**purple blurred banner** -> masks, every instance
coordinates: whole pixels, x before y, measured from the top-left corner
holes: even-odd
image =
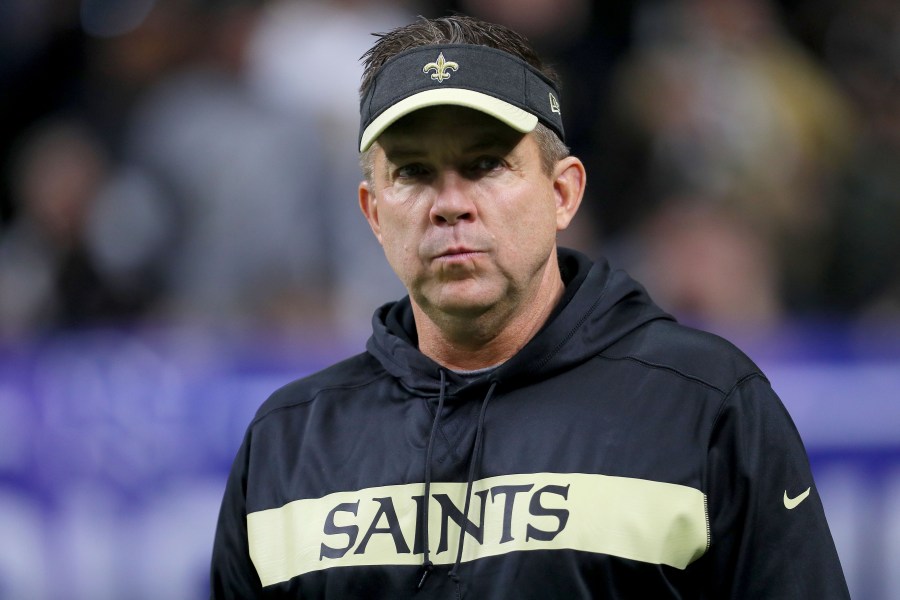
[[[216,516],[228,469],[246,427],[260,403],[277,387],[358,350],[301,335],[257,338],[199,331],[129,332],[108,330],[72,333],[0,349],[0,598],[14,600],[197,599],[207,597],[207,571]],[[900,336],[850,334],[833,329],[813,329],[814,333],[753,340],[744,347],[762,366],[794,418],[808,448],[820,490],[854,599],[900,599],[900,573],[889,567],[900,564]]]

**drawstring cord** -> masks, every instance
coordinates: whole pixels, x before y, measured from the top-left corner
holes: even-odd
[[[444,370],[440,370],[440,389],[438,405],[433,421],[426,452],[425,479],[425,484],[423,514],[423,543],[424,555],[422,576],[416,588],[421,590],[428,575],[433,569],[433,563],[430,559],[429,536],[429,507],[431,495],[431,468],[433,447],[444,404],[446,382]]]
[[[497,381],[493,381],[482,403],[476,430],[475,443],[472,457],[470,461],[465,500],[462,523],[460,530],[457,548],[457,556],[453,567],[448,574],[456,585],[457,598],[460,598],[460,581],[458,572],[462,558],[465,538],[465,523],[467,523],[475,475],[480,457],[485,416],[487,407],[497,385]]]
[[[463,513],[463,518],[458,540],[456,561],[448,575],[456,585],[456,595],[459,600],[461,596],[460,583],[458,572],[462,559],[465,539],[465,524],[468,520],[475,475],[480,458],[485,416],[488,406],[498,382],[493,381],[482,403],[477,425],[473,453],[470,460]],[[423,514],[423,572],[416,589],[422,588],[428,575],[434,569],[434,564],[430,559],[429,536],[429,506],[431,497],[432,453],[445,399],[446,378],[443,370],[440,370],[440,390],[437,410],[433,420],[432,427],[426,451],[425,484]]]

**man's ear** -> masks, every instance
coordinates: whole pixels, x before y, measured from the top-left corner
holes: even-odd
[[[380,224],[378,216],[378,205],[376,196],[371,189],[369,181],[363,180],[359,185],[358,191],[360,208],[380,244],[382,241],[380,230]]]
[[[569,156],[557,162],[553,172],[553,184],[556,203],[556,210],[557,230],[561,231],[566,229],[577,212],[585,192],[586,182],[586,173],[584,165],[577,157]]]

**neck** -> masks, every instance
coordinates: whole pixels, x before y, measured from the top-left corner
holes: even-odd
[[[419,350],[446,368],[453,370],[477,370],[501,364],[513,356],[532,339],[546,322],[564,293],[564,285],[555,259],[547,270],[543,280],[535,294],[523,294],[523,300],[514,304],[512,310],[490,309],[478,316],[429,315],[413,301],[412,308],[419,336]]]

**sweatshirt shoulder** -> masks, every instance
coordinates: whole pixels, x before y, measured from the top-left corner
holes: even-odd
[[[257,411],[253,423],[258,422],[274,412],[284,409],[310,404],[325,390],[343,389],[350,390],[363,387],[384,376],[386,372],[380,364],[370,354],[363,352],[311,374],[293,381],[274,391]]]
[[[743,352],[729,341],[717,335],[682,325],[672,320],[662,319],[652,321],[632,332],[601,353],[608,358],[631,359],[642,363],[652,368],[668,369],[684,377],[691,378],[726,393],[741,381],[752,376],[764,376],[758,366]]]

